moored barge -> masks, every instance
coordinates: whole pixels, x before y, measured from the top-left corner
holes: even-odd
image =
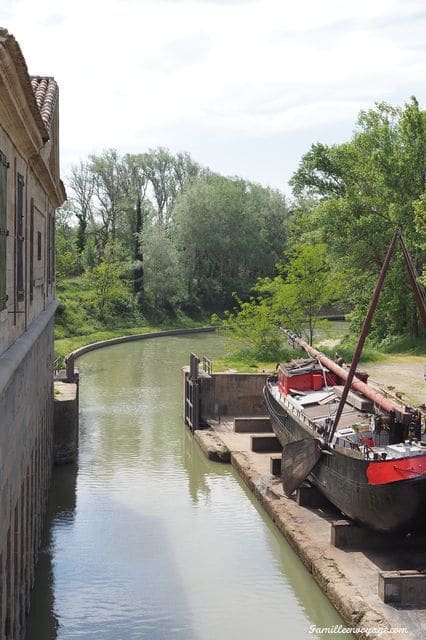
[[[426,521],[426,446],[422,413],[366,383],[368,376],[357,372],[357,366],[388,267],[398,239],[404,256],[410,281],[423,323],[426,329],[426,303],[412,261],[399,229],[394,233],[372,297],[350,367],[327,357],[290,331],[286,331],[289,339],[307,352],[309,359],[292,361],[278,366],[277,375],[269,378],[263,391],[274,430],[283,448],[282,463],[282,480],[285,493],[289,495],[307,478],[342,512],[355,521],[381,532],[408,531]]]
[[[280,365],[277,376],[268,379],[264,392],[274,430],[283,448],[283,485],[286,493],[291,493],[305,476],[339,509],[351,519],[379,531],[408,530],[424,519],[426,512],[426,443],[422,442],[421,414],[383,396],[390,411],[386,411],[359,391],[352,390],[344,406],[339,427],[330,438],[334,417],[342,392],[344,379],[339,376],[339,364],[334,372],[321,363],[321,359],[313,358],[308,360],[297,360]],[[302,466],[301,476],[296,470]],[[380,393],[372,389],[373,394]]]

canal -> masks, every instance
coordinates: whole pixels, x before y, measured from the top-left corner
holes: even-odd
[[[327,627],[344,623],[306,570],[230,466],[207,461],[182,423],[181,366],[187,363],[189,351],[214,357],[222,352],[222,339],[210,333],[190,336],[169,337],[119,345],[92,352],[78,361],[81,376],[80,399],[80,448],[78,464],[55,469],[46,527],[28,624],[27,640],[172,640],[232,640],[238,636],[250,640],[264,638],[347,638],[352,636],[310,633],[310,626]]]

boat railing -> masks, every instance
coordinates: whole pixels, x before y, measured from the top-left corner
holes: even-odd
[[[282,397],[282,400],[286,407],[295,415],[305,424],[314,431],[318,431],[318,425],[306,415],[303,411],[299,409],[292,403],[285,398]]]

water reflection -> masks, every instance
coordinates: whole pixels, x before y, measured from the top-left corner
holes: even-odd
[[[76,498],[77,465],[70,464],[62,467],[57,467],[53,470],[51,487],[47,509],[46,522],[42,540],[36,576],[36,587],[32,594],[30,615],[28,621],[28,630],[34,629],[43,630],[43,639],[48,640],[56,640],[59,622],[55,614],[54,601],[54,576],[53,559],[56,531],[72,526],[75,518]],[[32,637],[30,632],[27,636],[28,640]]]
[[[204,455],[200,456],[200,452],[198,446],[189,430],[185,429],[182,439],[182,463],[187,472],[188,488],[192,499],[195,505],[201,500],[207,501],[210,497],[210,479],[217,478],[225,475],[229,475],[230,471],[228,465],[218,464],[213,465]],[[200,457],[195,466],[194,459]]]
[[[222,349],[222,339],[205,335],[155,340],[118,346],[89,354],[81,362],[81,430],[78,475],[75,470],[59,469],[55,475],[56,495],[52,493],[49,521],[37,578],[28,631],[28,640],[73,640],[79,638],[111,640],[179,638],[199,640],[231,640],[238,635],[250,640],[270,634],[300,639],[316,637],[308,633],[310,624],[340,624],[339,617],[265,514],[257,506],[228,465],[212,463],[203,456],[183,424],[180,369],[191,351],[213,355]]]

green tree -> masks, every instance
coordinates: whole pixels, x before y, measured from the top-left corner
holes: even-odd
[[[73,211],[68,202],[56,211],[55,239],[56,253],[56,273],[59,278],[75,275],[78,270],[78,252],[76,246],[76,232],[72,224]]]
[[[95,187],[94,176],[90,169],[88,163],[81,162],[77,165],[72,165],[68,182],[68,186],[71,192],[69,200],[69,206],[78,220],[78,226],[76,244],[79,256],[81,255],[85,247],[87,240],[87,226],[93,215],[93,199]]]
[[[123,181],[124,189],[129,203],[131,214],[131,233],[133,248],[133,290],[141,303],[144,292],[144,275],[142,243],[143,231],[148,208],[146,201],[146,194],[148,186],[148,180],[145,174],[144,164],[142,155],[136,155],[128,154],[124,157],[123,164]]]
[[[199,174],[200,168],[198,164],[192,160],[188,153],[179,153],[174,157],[167,148],[159,147],[150,150],[140,156],[140,160],[143,167],[144,174],[150,185],[154,198],[157,217],[157,222],[162,225],[169,222],[170,215],[173,204],[177,196],[184,188],[188,184]]]
[[[322,308],[326,305],[336,300],[340,292],[340,278],[332,269],[328,258],[326,244],[294,244],[286,253],[286,262],[277,265],[278,274],[275,278],[259,281],[256,288],[259,292],[268,296],[265,300],[265,304],[271,307],[274,317],[279,320],[280,324],[285,325],[300,335],[305,334],[309,343],[313,343],[315,332],[320,322],[319,316]]]
[[[94,190],[96,198],[96,212],[102,223],[101,230],[101,240],[102,246],[104,250],[110,241],[113,248],[117,239],[117,227],[123,223],[121,219],[126,212],[127,208],[127,203],[124,190],[122,161],[115,149],[109,149],[98,156],[93,154],[89,158],[90,162],[89,169],[93,176],[94,184]]]
[[[311,202],[310,211],[304,209],[297,217],[297,232],[303,235],[303,229],[315,230],[317,239],[326,243],[330,256],[346,280],[345,299],[353,309],[353,317],[359,325],[370,298],[391,237],[396,226],[401,228],[419,273],[424,263],[424,249],[415,222],[415,206],[426,190],[426,114],[420,110],[416,99],[412,98],[404,108],[396,108],[385,103],[377,104],[375,108],[360,113],[353,138],[347,143],[330,146],[315,143],[303,158],[292,180],[295,196]],[[418,328],[417,315],[401,257],[399,254],[392,264],[387,277],[373,324],[372,333],[378,341],[391,333],[409,332],[416,336]]]
[[[129,284],[125,277],[126,273],[126,266],[115,258],[120,252],[120,248],[112,246],[111,242],[105,247],[105,258],[100,262],[94,268],[89,270],[84,274],[84,278],[88,284],[92,292],[91,299],[91,304],[95,314],[101,322],[109,324],[113,323],[117,316],[122,315],[122,311],[131,307],[131,293],[129,289]]]
[[[325,245],[310,245],[305,243],[296,245],[286,252],[286,262],[277,265],[278,274],[273,278],[259,279],[253,289],[255,295],[245,302],[236,297],[239,306],[232,312],[226,312],[221,327],[233,343],[248,346],[255,357],[272,359],[278,358],[283,342],[280,327],[288,328],[301,335],[305,334],[311,345],[318,325],[320,309],[335,299],[339,294],[339,281],[330,266]]]
[[[222,320],[215,314],[211,317],[214,324],[220,323],[220,330],[227,338],[227,350],[247,355],[262,360],[274,360],[278,358],[282,347],[283,341],[276,315],[271,305],[265,303],[263,297],[253,296],[247,301],[243,301],[234,295],[238,306],[232,311],[225,311]]]
[[[179,257],[175,247],[166,229],[162,226],[151,224],[146,229],[141,240],[144,256],[145,272],[146,298],[156,312],[163,311],[174,313],[182,301],[185,293],[179,262]]]
[[[237,292],[242,297],[247,297],[250,288],[258,276],[273,275],[275,262],[282,253],[286,239],[286,230],[288,211],[284,197],[278,193],[247,182],[238,178],[227,178],[214,174],[206,173],[186,187],[177,199],[173,209],[172,234],[179,252],[187,289],[188,303],[212,310],[220,310],[232,303],[232,291]]]

